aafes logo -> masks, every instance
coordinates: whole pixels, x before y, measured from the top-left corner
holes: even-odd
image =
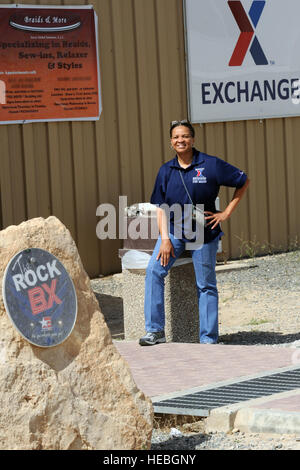
[[[248,49],[256,65],[268,65],[268,61],[256,34],[256,29],[264,9],[266,1],[257,0],[253,1],[248,14],[245,11],[241,1],[228,1],[228,5],[240,30],[240,35],[231,58],[229,62],[229,66],[241,66],[248,51]]]
[[[203,170],[204,172],[205,168],[195,168],[195,170],[197,173],[197,175],[193,177],[193,183],[206,183],[207,181],[207,179],[205,175],[203,175]]]

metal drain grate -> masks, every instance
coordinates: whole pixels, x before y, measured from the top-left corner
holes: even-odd
[[[154,408],[154,412],[165,414],[179,414],[199,416],[208,416],[211,409],[275,394],[300,388],[300,368],[292,370],[242,381],[231,384],[205,390],[167,399],[153,403]]]

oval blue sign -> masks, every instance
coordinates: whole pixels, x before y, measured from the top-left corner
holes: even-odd
[[[53,254],[38,248],[30,248],[17,253],[9,262],[4,273],[2,290],[6,310],[14,326],[25,339],[36,346],[49,347],[55,346],[63,342],[71,333],[75,324],[77,315],[77,298],[73,283],[68,273],[61,262]]]

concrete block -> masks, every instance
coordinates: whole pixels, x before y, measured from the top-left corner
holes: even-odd
[[[235,427],[235,420],[238,409],[234,408],[221,407],[211,410],[210,415],[206,418],[205,423],[205,428],[206,432],[222,432],[226,433],[231,431]]]
[[[276,410],[267,410],[251,408],[246,408],[244,409],[240,409],[236,415],[234,426],[243,432],[253,432],[279,434],[300,434],[300,413],[294,412],[284,412]]]
[[[168,342],[183,342],[188,343],[199,342],[199,317],[198,302],[193,263],[189,263],[172,267],[165,280],[165,310],[166,324],[165,328],[166,338]],[[125,340],[136,340],[145,334],[144,313],[145,269],[123,269],[123,295],[124,317],[124,326]]]

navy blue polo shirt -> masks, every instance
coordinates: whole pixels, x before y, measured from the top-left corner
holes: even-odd
[[[189,168],[183,169],[179,164],[177,156],[160,167],[150,201],[154,205],[160,206],[166,204],[170,207],[174,204],[180,204],[183,213],[184,205],[192,204],[191,203],[180,176],[180,172],[194,204],[203,204],[205,211],[216,212],[215,201],[219,192],[220,186],[225,186],[239,188],[245,184],[247,177],[245,173],[232,165],[217,157],[211,156],[194,149],[193,160]],[[219,224],[213,231],[209,226],[204,229],[204,243],[207,243],[223,235]],[[170,218],[170,232],[174,235],[174,227],[180,223],[183,227],[183,217],[179,222],[171,211]],[[187,241],[183,234],[182,239]]]

